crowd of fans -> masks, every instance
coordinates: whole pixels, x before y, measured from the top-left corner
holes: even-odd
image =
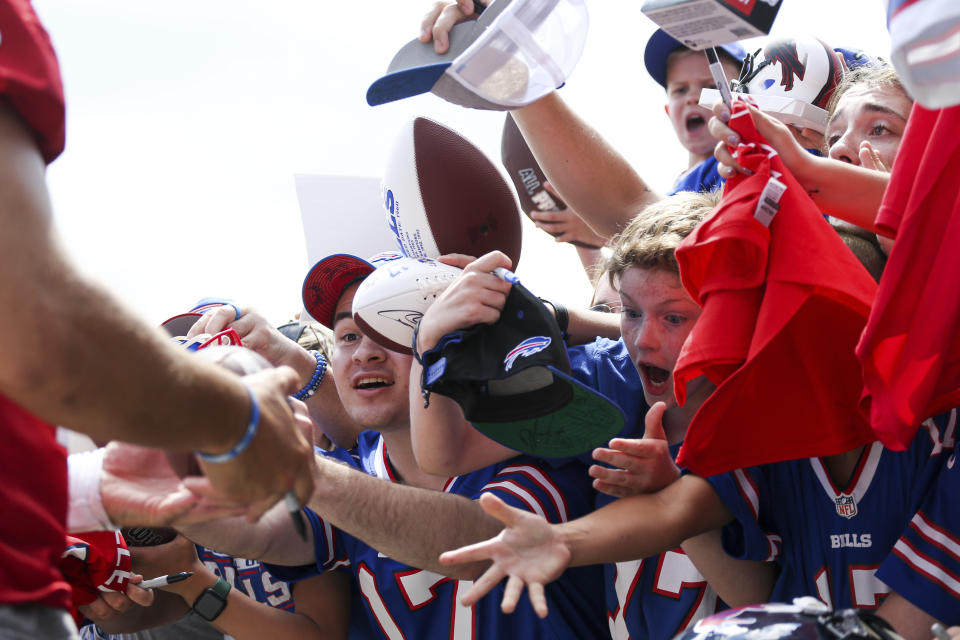
[[[878,615],[849,618],[851,637],[960,637],[960,524],[956,502],[956,410],[918,416],[900,448],[881,438],[850,440],[844,449],[815,440],[816,456],[789,455],[707,475],[676,459],[700,411],[723,392],[732,368],[704,367],[675,387],[700,351],[735,341],[736,324],[707,314],[707,290],[691,286],[689,248],[698,241],[735,251],[718,218],[775,242],[802,245],[798,259],[848,265],[830,276],[872,293],[894,259],[898,233],[875,221],[917,106],[884,57],[837,49],[844,78],[832,91],[824,133],[792,127],[746,103],[699,105],[700,90],[716,87],[705,57],[658,30],[646,45],[645,68],[666,92],[666,114],[690,160],[666,196],[659,193],[554,92],[511,114],[567,210],[530,212],[539,227],[567,242],[589,241],[580,256],[596,287],[589,310],[547,303],[563,335],[573,379],[615,403],[626,417],[623,431],[600,447],[571,458],[544,458],[510,448],[475,429],[456,400],[420,390],[444,346],[475,324],[497,324],[513,285],[493,271],[513,267],[504,253],[442,258],[463,271],[419,320],[412,355],[387,350],[367,334],[350,310],[359,285],[385,258],[332,256],[311,268],[331,275],[319,284],[322,304],[306,307],[316,321],[274,327],[251,305],[209,299],[157,328],[138,326],[110,294],[77,274],[56,242],[43,170],[64,148],[63,96],[55,54],[28,0],[0,0],[0,241],[6,261],[0,297],[4,357],[0,366],[0,497],[0,639],[333,638],[674,638],[712,614],[731,608],[812,597],[826,610],[868,610]],[[764,170],[807,204],[805,225],[825,227],[835,242],[819,245],[766,230],[742,204],[749,179]],[[421,39],[444,51],[449,29],[487,3],[438,1],[423,22]],[[68,457],[55,440],[55,423],[90,435],[102,448]],[[747,388],[734,401],[759,408],[751,433],[772,434],[784,427],[763,411],[782,399],[752,397]],[[708,269],[742,279],[749,255],[712,257]],[[726,74],[735,79],[746,51],[734,43],[719,50]],[[783,358],[766,374],[791,379],[794,360]],[[159,588],[141,588],[144,579],[190,573]],[[827,336],[834,321],[828,305],[816,321]],[[810,289],[843,293],[846,283],[824,282]],[[827,405],[834,395],[810,393],[804,402]],[[851,407],[819,406],[840,416]]]

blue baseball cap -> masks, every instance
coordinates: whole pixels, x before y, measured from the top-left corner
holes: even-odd
[[[680,48],[687,48],[682,43],[671,36],[660,28],[652,34],[647,43],[644,54],[644,60],[646,68],[651,77],[666,89],[667,59],[672,52]],[[739,43],[734,42],[718,46],[717,49],[726,53],[740,63],[747,53]]]
[[[859,49],[853,49],[841,47],[835,47],[834,51],[840,53],[843,57],[848,69],[852,70],[861,67],[879,67],[886,66],[886,62],[881,59],[872,56]]]

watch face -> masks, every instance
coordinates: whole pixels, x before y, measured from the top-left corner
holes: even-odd
[[[216,619],[226,606],[226,602],[224,598],[218,594],[208,589],[201,594],[194,603],[193,610],[205,620],[210,621]]]

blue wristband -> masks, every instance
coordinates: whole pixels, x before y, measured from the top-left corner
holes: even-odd
[[[248,448],[257,432],[259,426],[260,416],[260,409],[256,398],[252,390],[248,385],[244,384],[251,400],[251,417],[245,432],[240,441],[231,449],[225,453],[212,455],[196,452],[196,455],[202,460],[209,463],[219,464],[228,462],[239,456]]]
[[[327,362],[325,357],[321,352],[314,350],[309,351],[315,358],[317,364],[313,375],[306,385],[295,394],[292,397],[298,400],[304,400],[311,397],[317,390],[324,379],[327,366]]]

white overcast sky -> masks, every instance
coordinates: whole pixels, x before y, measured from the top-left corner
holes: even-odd
[[[83,270],[103,282],[153,324],[210,295],[228,296],[260,308],[278,324],[300,308],[300,286],[308,266],[293,178],[294,173],[380,176],[387,151],[402,123],[420,114],[454,127],[498,161],[502,113],[472,111],[448,104],[430,94],[371,109],[363,100],[367,86],[382,74],[396,50],[415,35],[429,1],[239,0],[33,0],[59,55],[67,99],[67,151],[48,170],[58,228],[69,252]],[[654,27],[640,12],[641,0],[588,0],[590,31],[584,55],[562,92],[565,98],[632,162],[642,176],[658,189],[666,190],[687,160],[663,113],[664,91],[644,72],[642,48]],[[773,33],[815,34],[834,46],[858,47],[888,58],[889,48],[881,0],[785,0]],[[527,224],[520,275],[534,292],[574,305],[587,303],[589,290],[574,252]],[[332,212],[332,224],[351,224]]]

